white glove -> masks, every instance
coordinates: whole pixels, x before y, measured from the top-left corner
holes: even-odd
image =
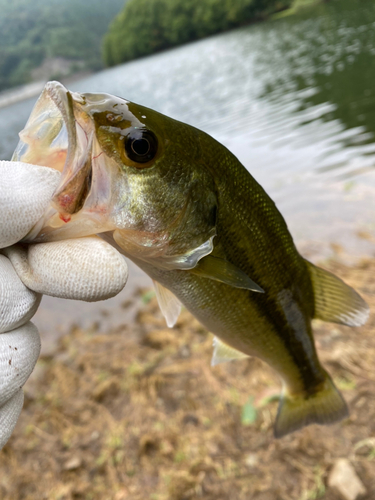
[[[14,162],[0,161],[0,247],[2,255],[0,253],[0,449],[5,445],[15,426],[23,405],[23,386],[33,370],[40,352],[40,338],[37,328],[29,321],[38,308],[43,293],[58,297],[90,301],[103,300],[113,296],[120,292],[126,284],[128,272],[124,258],[110,245],[95,236],[57,242],[23,245],[16,243],[26,236],[29,231],[42,216],[59,181],[60,173],[49,168]]]

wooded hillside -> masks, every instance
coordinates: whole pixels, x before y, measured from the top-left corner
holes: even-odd
[[[201,38],[264,18],[276,11],[289,7],[293,0],[148,0],[129,0],[123,9],[117,16],[111,25],[108,33],[104,40],[103,52],[104,62],[110,66],[171,47]]]

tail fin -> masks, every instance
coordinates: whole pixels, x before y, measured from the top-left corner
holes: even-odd
[[[274,429],[274,434],[277,439],[312,423],[323,424],[332,424],[341,420],[348,416],[348,409],[345,401],[327,373],[326,374],[326,379],[321,388],[315,393],[310,395],[304,394],[295,395],[289,394],[285,387],[280,401]]]

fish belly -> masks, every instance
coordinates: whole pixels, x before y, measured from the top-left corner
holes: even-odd
[[[269,314],[264,314],[267,307],[267,301],[265,295],[242,289],[232,287],[216,281],[195,275],[187,271],[164,271],[140,262],[136,262],[153,279],[174,293],[181,302],[204,327],[232,347],[248,355],[260,358],[272,367],[279,375],[292,392],[298,393],[311,390],[324,379],[324,374],[317,357],[311,333],[309,318],[297,318],[299,324],[290,324],[280,318],[281,326],[272,322],[272,309],[274,305],[271,300],[269,304]]]

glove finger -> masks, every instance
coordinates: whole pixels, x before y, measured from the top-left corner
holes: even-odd
[[[40,303],[42,296],[28,289],[20,280],[11,263],[5,256],[0,255],[0,333],[13,330],[29,321],[35,313]]]
[[[7,401],[0,409],[0,451],[9,439],[12,433],[17,422],[23,406],[24,398],[23,390],[19,389],[10,400]]]
[[[16,245],[2,251],[8,256],[21,280],[28,288],[40,293],[62,298],[89,301],[105,300],[118,294],[125,286],[128,276],[128,269],[124,257],[116,250],[106,242],[96,237],[87,237],[61,241],[35,244],[24,247],[20,245]]]
[[[42,216],[46,208],[59,181],[60,175],[58,171],[45,167],[17,162],[0,161],[0,175],[1,179],[0,188],[0,211],[1,215],[0,234],[0,249],[11,245],[25,237],[30,230]]]
[[[39,332],[33,323],[29,322],[27,324],[11,332],[0,334],[0,407],[16,394],[16,393],[25,383],[33,370],[39,355],[41,346]]]

